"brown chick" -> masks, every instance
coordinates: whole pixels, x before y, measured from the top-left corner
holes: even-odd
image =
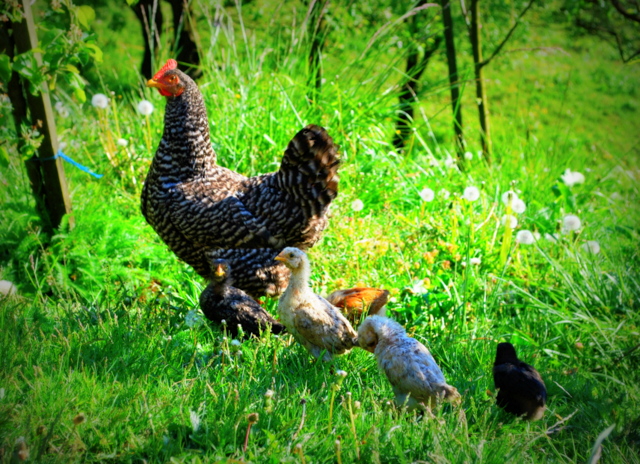
[[[515,349],[511,343],[498,343],[497,351],[493,369],[494,383],[498,390],[497,399],[497,404],[506,411],[517,416],[523,416],[527,420],[537,420],[543,417],[545,411],[547,394],[545,385],[540,375],[534,367],[518,360]]]
[[[343,290],[338,290],[330,294],[326,299],[333,305],[340,308],[350,322],[354,324],[362,320],[364,316],[371,315],[385,315],[385,306],[389,299],[389,291],[382,289],[362,287],[356,287]]]
[[[278,308],[281,322],[294,337],[300,343],[316,358],[321,358],[325,361],[330,361],[334,355],[339,355],[349,351],[353,346],[357,345],[357,334],[349,322],[336,307],[320,296],[313,293],[309,286],[310,268],[308,257],[302,250],[287,246],[275,259],[285,264],[291,271],[291,275],[288,287],[280,298]]]
[[[232,279],[230,265],[226,260],[217,260],[212,263],[213,270],[210,283],[200,295],[200,305],[203,312],[208,319],[220,325],[224,319],[232,336],[236,337],[238,333],[238,325],[240,325],[245,334],[259,336],[261,332],[270,331],[276,334],[284,332],[284,326],[279,323],[254,300],[243,291],[232,286]]]
[[[423,344],[407,335],[405,329],[398,323],[388,318],[374,315],[367,318],[360,327],[358,331],[358,338],[360,347],[375,354],[379,368],[385,373],[393,388],[396,404],[400,406],[406,404],[410,410],[422,405],[428,407],[433,406],[437,401],[442,399],[454,402],[460,402],[460,395],[455,387],[448,385],[441,370],[428,350]]]

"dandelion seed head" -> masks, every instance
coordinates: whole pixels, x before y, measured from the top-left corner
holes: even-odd
[[[274,395],[274,391],[270,389],[269,389],[265,392],[264,397],[267,399],[271,399]]]
[[[478,200],[480,197],[480,192],[478,188],[473,186],[471,186],[464,189],[463,198],[471,202]]]
[[[567,168],[561,178],[563,182],[566,186],[571,187],[576,184],[580,184],[585,182],[585,177],[582,173],[578,172],[573,172]]]
[[[530,245],[534,243],[535,242],[535,238],[532,232],[528,230],[521,230],[519,231],[518,231],[515,238],[516,242],[525,245]]]
[[[481,263],[481,258],[478,257],[474,257],[469,260],[469,261],[471,265],[474,265],[479,266]]]
[[[553,243],[557,243],[558,242],[558,238],[553,234],[547,233],[545,233],[544,238],[549,241]]]
[[[250,413],[247,417],[247,419],[250,424],[254,424],[258,422],[259,418],[259,414],[257,413]]]
[[[122,147],[127,147],[129,142],[128,141],[128,140],[121,138],[120,138],[116,140],[117,145],[118,145]]]
[[[574,231],[580,229],[582,224],[581,225],[581,220],[575,215],[568,215],[564,217],[563,222],[563,228],[567,231]]]
[[[154,110],[154,106],[153,105],[150,101],[146,100],[142,100],[138,105],[138,111],[144,116],[148,116],[152,114]]]
[[[472,160],[473,158],[473,153],[468,151],[464,153],[464,159],[467,160]]]
[[[526,205],[524,201],[519,198],[516,198],[516,199],[512,201],[512,203],[511,207],[513,212],[519,214],[523,214],[526,209]]]
[[[513,203],[514,200],[518,199],[518,197],[517,193],[511,190],[504,192],[501,197],[503,203],[508,206]]]
[[[501,219],[501,222],[504,227],[508,224],[508,226],[513,230],[516,226],[517,228],[518,221],[516,217],[512,215],[503,215]]]
[[[102,109],[108,108],[107,107],[109,103],[109,98],[105,95],[101,93],[96,93],[98,94],[93,95],[91,102],[94,107]]]
[[[426,202],[430,202],[434,200],[435,196],[435,194],[433,190],[429,188],[424,188],[419,194],[422,200]]]
[[[363,200],[357,199],[352,202],[351,207],[354,212],[358,212],[363,210],[364,206]]]
[[[336,372],[336,376],[343,378],[345,378],[347,376],[347,372],[343,370],[337,370]]]
[[[236,339],[232,339],[230,343],[233,346],[237,347],[241,346],[242,343],[238,340]]]
[[[600,252],[600,246],[598,242],[596,241],[587,241],[581,245],[582,249],[588,253],[597,254]]]

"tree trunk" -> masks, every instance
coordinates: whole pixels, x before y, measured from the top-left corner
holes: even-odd
[[[311,41],[310,45],[308,62],[309,64],[309,71],[308,86],[312,91],[310,96],[312,100],[316,100],[321,88],[322,82],[322,51],[326,35],[326,28],[325,13],[329,4],[329,0],[312,0],[311,10],[309,15],[308,32]]]
[[[458,157],[458,166],[464,167],[464,145],[463,126],[459,86],[459,77],[458,73],[455,48],[453,23],[451,13],[451,1],[447,0],[443,0],[442,13],[444,29],[444,34],[449,75],[450,89],[454,123],[454,129],[456,140],[456,149]]]
[[[402,86],[399,96],[398,118],[392,144],[398,152],[403,150],[410,135],[413,121],[414,112],[413,105],[419,92],[419,81],[429,62],[431,57],[438,49],[443,38],[439,36],[431,47],[427,48],[425,43],[424,55],[419,62],[419,54],[416,46],[413,46],[407,57],[407,61],[406,72],[407,76]],[[412,16],[412,37],[416,31],[416,16]]]
[[[483,68],[485,64],[483,63],[481,41],[479,11],[479,0],[471,0],[471,11],[470,38],[473,52],[476,93],[476,99],[478,107],[479,117],[481,132],[480,136],[483,155],[489,164],[491,160],[492,146],[489,117],[488,102],[486,93]]]

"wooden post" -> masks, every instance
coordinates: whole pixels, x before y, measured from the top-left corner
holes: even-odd
[[[14,87],[10,97],[14,106],[23,107],[14,117],[16,121],[16,131],[20,132],[20,123],[30,121],[30,125],[37,125],[44,137],[36,155],[26,161],[26,167],[36,200],[41,207],[41,212],[45,225],[52,230],[59,226],[64,215],[71,213],[71,203],[62,160],[54,157],[58,151],[58,142],[54,116],[47,84],[43,83],[39,95],[35,96],[30,93],[26,84],[22,82],[22,89]],[[15,44],[15,53],[19,54],[24,53],[37,47],[38,43],[31,7],[30,0],[22,0],[24,17],[20,23],[12,23],[13,35],[13,40]],[[25,121],[24,100],[25,96],[30,115],[29,119]],[[34,53],[38,65],[42,66],[42,60],[39,53]],[[70,228],[74,225],[73,217],[69,216],[68,221]],[[22,104],[18,103],[13,100],[22,100]],[[16,79],[15,72],[12,81]]]

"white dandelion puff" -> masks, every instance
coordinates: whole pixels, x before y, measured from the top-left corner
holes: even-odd
[[[142,115],[147,116],[151,115],[152,114],[154,110],[154,106],[153,105],[150,101],[146,100],[142,100],[138,105],[137,109]]]
[[[430,202],[434,200],[435,196],[435,194],[433,190],[429,188],[424,188],[419,194],[420,198],[424,201],[426,202]]]
[[[549,241],[553,243],[558,243],[558,239],[554,234],[546,233],[545,232],[544,238]]]
[[[347,372],[343,370],[337,370],[335,374],[339,377],[344,378],[347,376]]]
[[[264,397],[267,399],[271,399],[274,395],[274,391],[270,389],[269,389],[264,393]]]
[[[533,244],[536,240],[532,232],[528,230],[522,230],[518,231],[515,238],[516,242],[525,245],[529,245]]]
[[[594,254],[598,254],[600,251],[600,246],[598,242],[596,241],[587,241],[581,245],[582,249],[586,252]]]
[[[242,343],[238,340],[236,339],[232,339],[230,343],[233,346],[240,347]]]
[[[107,107],[109,103],[109,98],[105,95],[101,93],[96,93],[98,94],[93,95],[91,102],[94,107],[102,109],[108,108]]]
[[[515,216],[511,215],[503,215],[501,219],[501,221],[502,225],[506,225],[508,224],[511,229],[513,229],[517,226],[518,222],[517,218]]]
[[[129,142],[128,141],[128,140],[122,138],[118,138],[116,142],[117,144],[118,145],[122,147],[127,147]]]
[[[511,207],[513,212],[519,214],[523,213],[526,209],[526,205],[524,201],[519,198],[516,198],[516,199],[512,201],[512,203]]]
[[[471,265],[479,266],[481,263],[481,258],[479,257],[474,257],[469,260],[469,261]]]
[[[573,172],[567,168],[561,178],[563,182],[566,186],[571,187],[576,184],[580,184],[585,182],[585,177],[582,173],[578,172]]]
[[[581,220],[575,215],[568,215],[564,217],[563,222],[563,229],[567,231],[574,231],[580,229],[582,224],[581,225]]]
[[[191,310],[186,314],[185,319],[185,325],[190,328],[194,328],[200,326],[203,322],[202,318],[198,312],[194,310]]]
[[[442,197],[445,201],[446,200],[450,197],[451,193],[447,190],[443,188],[444,189],[439,190],[438,195]]]
[[[358,212],[363,210],[364,206],[363,200],[357,199],[353,201],[351,205],[351,209],[355,212]]]
[[[508,206],[508,205],[513,203],[514,200],[518,199],[518,195],[513,191],[509,190],[502,194],[501,198],[503,203]]]
[[[478,200],[480,197],[480,192],[478,188],[473,186],[465,188],[463,195],[463,198],[471,202]]]
[[[454,168],[458,165],[457,164],[455,159],[451,157],[447,157],[444,161],[444,165],[448,168]]]
[[[464,153],[464,159],[469,161],[473,159],[473,153],[468,151]]]

